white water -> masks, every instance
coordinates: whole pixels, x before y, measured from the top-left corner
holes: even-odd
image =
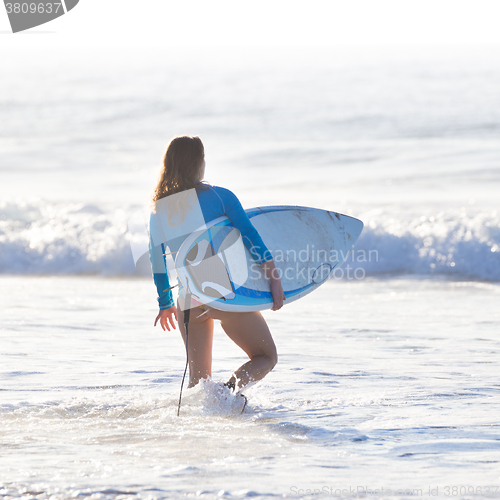
[[[424,489],[439,487],[440,495],[446,497],[445,486],[490,487],[498,485],[499,423],[498,381],[500,345],[498,337],[500,286],[491,284],[416,279],[374,280],[327,283],[314,294],[277,312],[266,312],[281,357],[278,366],[264,381],[248,390],[249,405],[241,417],[237,401],[218,398],[214,382],[186,392],[180,418],[176,416],[177,400],[185,356],[178,332],[165,334],[151,326],[155,315],[154,296],[150,283],[140,280],[81,278],[29,278],[22,284],[19,278],[1,278],[2,322],[1,458],[4,495],[59,499],[100,494],[99,498],[114,498],[124,492],[144,498],[201,497],[210,498],[297,496],[298,489],[317,488]],[[215,340],[214,381],[224,381],[245,358],[218,327]]]
[[[459,209],[437,207],[433,210],[421,207],[419,212],[410,212],[394,206],[390,208],[381,208],[354,213],[366,224],[362,236],[348,262],[351,268],[362,270],[363,275],[374,276],[392,274],[450,275],[469,279],[500,280],[500,212],[495,209],[482,211],[470,206]],[[2,216],[0,240],[2,251],[0,255],[0,270],[5,273],[26,274],[98,274],[106,276],[128,276],[139,273],[135,269],[127,231],[127,221],[138,208],[101,207],[94,204],[77,203],[67,204],[35,200],[25,201],[0,202],[0,212]],[[308,205],[315,204],[312,197]]]

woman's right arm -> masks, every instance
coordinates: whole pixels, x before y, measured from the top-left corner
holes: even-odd
[[[170,331],[170,325],[175,329],[174,317],[177,321],[177,312],[169,282],[165,258],[166,246],[163,244],[155,246],[150,241],[150,258],[154,282],[157,289],[159,309],[160,309],[154,323],[154,327],[159,320],[161,328]]]

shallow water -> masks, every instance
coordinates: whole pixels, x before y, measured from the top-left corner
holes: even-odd
[[[265,380],[247,390],[248,406],[240,416],[238,399],[221,396],[216,381],[223,381],[245,358],[217,326],[214,351],[214,381],[185,392],[180,417],[176,416],[178,393],[185,359],[179,335],[154,329],[154,285],[143,279],[64,278],[3,276],[0,289],[3,306],[0,316],[2,337],[0,409],[1,493],[7,497],[68,498],[115,498],[119,497],[164,498],[199,496],[203,498],[300,497],[319,488],[322,497],[402,497],[429,496],[431,487],[444,497],[500,496],[494,487],[499,485],[500,424],[499,341],[500,314],[497,308],[500,286],[492,283],[415,279],[330,281],[313,294],[276,312],[265,312],[281,356],[277,367]]]

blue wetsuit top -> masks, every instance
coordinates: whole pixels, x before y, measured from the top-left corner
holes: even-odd
[[[243,242],[259,266],[273,257],[250,221],[237,197],[230,191],[221,187],[199,183],[196,188],[196,192],[205,223],[209,222],[221,216],[227,216],[235,227],[240,231]],[[167,290],[170,286],[166,266],[165,254],[168,246],[172,253],[178,252],[184,238],[177,238],[155,246],[150,242],[150,257],[154,280],[157,290],[160,310],[168,309],[174,305],[172,290]]]

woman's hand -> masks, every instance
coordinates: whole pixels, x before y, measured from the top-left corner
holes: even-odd
[[[280,309],[283,305],[283,301],[286,300],[282,286],[281,281],[278,270],[276,267],[273,258],[268,261],[264,262],[261,266],[271,283],[271,292],[273,299],[273,306],[270,310],[276,311]]]
[[[271,292],[273,299],[274,304],[271,310],[276,311],[280,309],[283,305],[283,302],[285,299],[286,301],[280,278],[271,280]]]
[[[177,311],[176,306],[173,306],[168,309],[160,310],[154,322],[155,327],[159,319],[160,325],[164,331],[166,330],[170,331],[170,325],[173,329],[177,329],[173,320],[174,319],[177,321]]]

